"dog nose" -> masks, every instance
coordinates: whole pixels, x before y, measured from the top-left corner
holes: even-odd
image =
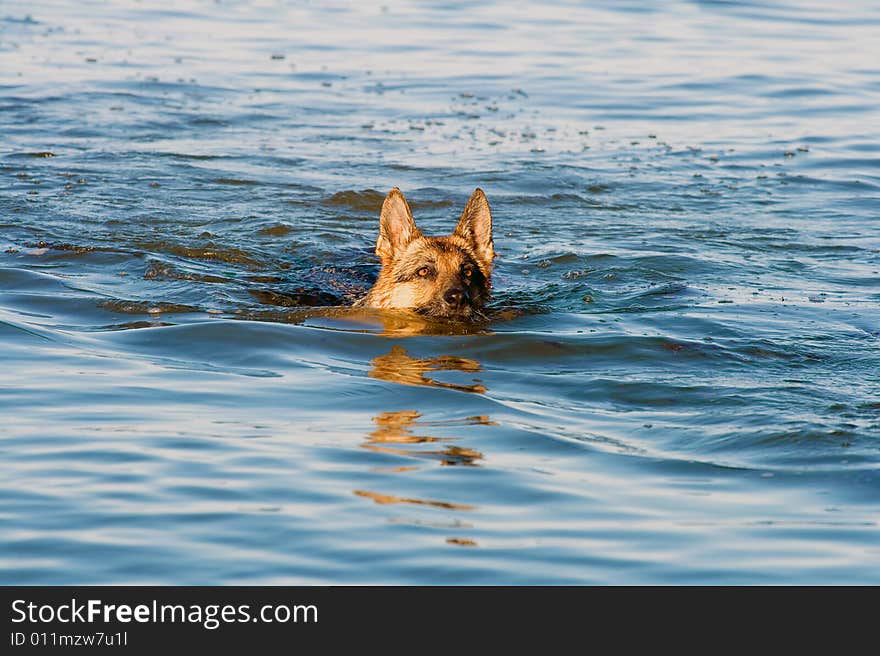
[[[446,292],[444,296],[444,300],[450,305],[460,305],[466,298],[466,293],[464,289],[458,288],[454,288]]]

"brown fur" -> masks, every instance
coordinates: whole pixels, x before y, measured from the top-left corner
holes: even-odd
[[[377,282],[359,305],[387,309],[407,309],[432,318],[469,321],[482,317],[481,311],[491,294],[491,273],[494,251],[490,208],[482,189],[476,189],[464,210],[455,231],[449,236],[425,238],[415,224],[410,207],[401,191],[395,187],[388,194],[383,204],[376,248],[382,266]]]

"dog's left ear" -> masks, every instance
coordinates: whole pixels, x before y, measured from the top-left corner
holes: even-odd
[[[454,234],[468,240],[478,257],[485,262],[487,266],[491,264],[495,256],[492,234],[492,219],[488,201],[482,189],[477,188],[466,205]]]
[[[409,205],[399,188],[394,187],[387,195],[383,203],[380,219],[380,229],[376,247],[376,253],[383,262],[392,260],[403,251],[410,242],[422,235],[416,225]]]

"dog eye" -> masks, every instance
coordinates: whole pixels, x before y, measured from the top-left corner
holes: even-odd
[[[417,272],[417,273],[420,277],[424,277],[428,276],[430,272],[430,268],[428,267],[421,267]]]
[[[463,270],[463,275],[466,277],[470,278],[473,274],[473,268],[470,266],[466,266]]]

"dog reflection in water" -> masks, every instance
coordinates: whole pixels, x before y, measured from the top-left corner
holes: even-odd
[[[444,443],[451,442],[455,438],[448,438],[414,434],[413,430],[420,426],[418,419],[422,416],[417,412],[409,410],[380,413],[373,420],[377,428],[370,433],[367,441],[363,447],[374,451],[422,458],[437,459],[442,466],[477,466],[477,461],[483,459],[483,454],[473,449]],[[465,420],[469,423],[489,423],[486,417],[472,417]],[[415,445],[432,445],[438,448],[423,449],[411,448]],[[394,471],[409,471],[414,467],[404,467]],[[455,422],[436,422],[440,424],[447,425]]]
[[[382,412],[373,419],[376,427],[370,434],[364,447],[376,451],[417,457],[437,459],[441,465],[453,465],[476,466],[483,456],[479,451],[455,445],[443,444],[453,439],[419,434],[415,431],[428,426],[481,425],[494,425],[485,415],[450,421],[424,422],[419,421],[421,414],[413,410]],[[387,354],[373,359],[369,377],[405,385],[440,387],[473,393],[485,393],[486,387],[477,381],[470,385],[437,381],[427,374],[436,371],[459,371],[474,373],[483,370],[479,362],[468,358],[453,356],[440,356],[429,358],[417,358],[410,356],[402,346],[394,346]],[[419,449],[416,445],[432,445],[443,448]]]
[[[445,430],[458,426],[481,425],[496,425],[486,415],[474,416],[456,420],[422,421],[420,413],[414,410],[384,411],[373,418],[375,427],[362,446],[372,451],[414,458],[434,460],[442,466],[477,467],[484,456],[477,450],[452,444],[455,438],[424,435],[425,428],[440,427]],[[479,372],[482,368],[476,360],[453,356],[441,356],[430,358],[415,358],[409,355],[403,347],[395,346],[387,354],[373,359],[369,377],[405,385],[443,387],[471,393],[484,393],[487,389],[477,381],[472,385],[463,385],[438,381],[428,376],[429,371],[461,371],[469,373]],[[475,506],[441,500],[406,497],[366,490],[355,490],[354,494],[369,499],[378,504],[401,504],[423,506],[459,511],[473,510]],[[473,540],[457,537],[447,538],[447,543],[463,546],[477,546]],[[386,471],[394,473],[411,471],[419,467],[403,465]]]
[[[486,416],[476,416],[457,421],[419,422],[420,413],[410,410],[384,412],[373,418],[376,427],[362,446],[367,449],[377,452],[438,460],[441,466],[478,466],[478,461],[483,458],[483,454],[473,449],[449,444],[443,445],[455,439],[451,438],[414,434],[414,430],[424,426],[471,425],[475,424],[494,425]],[[354,490],[356,495],[370,499],[379,504],[404,504],[428,506],[453,510],[472,510],[474,506],[437,500],[420,499],[380,493],[366,490]],[[401,466],[389,471],[393,473],[411,471],[418,468],[413,466]],[[423,445],[432,445],[431,449],[418,449]]]
[[[480,372],[482,368],[478,361],[455,356],[439,356],[431,358],[413,358],[402,346],[394,346],[388,354],[374,358],[372,362],[372,368],[369,373],[370,377],[405,385],[442,387],[475,393],[484,393],[487,389],[475,379],[473,385],[466,385],[437,381],[426,374],[432,371],[449,371]]]

